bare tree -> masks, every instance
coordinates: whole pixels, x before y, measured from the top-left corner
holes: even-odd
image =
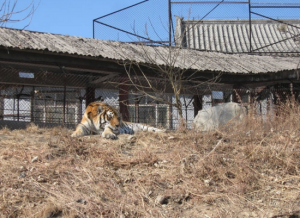
[[[123,65],[127,75],[127,77],[122,79],[122,85],[128,86],[132,91],[151,98],[160,103],[171,105],[177,109],[181,124],[185,124],[183,113],[183,107],[182,102],[186,102],[183,96],[186,95],[197,95],[197,90],[202,90],[209,89],[210,85],[215,84],[221,75],[219,73],[213,77],[206,78],[198,75],[199,69],[197,62],[202,60],[197,59],[197,54],[190,50],[172,46],[150,46],[143,43],[136,44],[132,44],[117,42],[111,42],[120,44],[113,46],[116,57],[125,60],[118,63]],[[166,93],[173,94],[174,101],[166,94]]]
[[[28,20],[28,23],[26,24],[24,28],[28,26],[30,23],[32,19],[34,13],[40,1],[38,3],[36,7],[35,0],[32,0],[26,4],[26,6],[20,8],[18,2],[19,4],[19,0],[4,0],[0,5],[0,24],[1,26],[5,26],[9,23],[14,23],[23,21]]]

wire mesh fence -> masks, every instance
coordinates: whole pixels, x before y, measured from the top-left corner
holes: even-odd
[[[168,2],[159,0],[145,0],[137,3],[111,13],[100,17],[93,20],[93,34],[94,38],[99,38],[105,40],[111,40],[127,42],[141,42],[150,43],[157,44],[155,43],[162,44],[168,42]]]
[[[295,84],[276,85],[257,87],[224,87],[215,85],[209,85],[204,88],[199,87],[192,93],[180,95],[180,109],[174,95],[170,92],[164,94],[168,101],[161,102],[151,96],[140,93],[129,87],[126,92],[120,88],[121,84],[116,83],[121,79],[118,77],[112,78],[102,83],[96,83],[104,76],[95,74],[84,75],[80,72],[69,72],[59,69],[56,71],[47,67],[41,68],[17,68],[3,64],[2,63],[1,68],[2,75],[0,79],[0,126],[11,128],[24,128],[30,123],[34,123],[41,127],[64,126],[70,128],[74,128],[81,120],[86,108],[87,104],[93,101],[97,101],[104,102],[116,108],[122,113],[121,107],[127,107],[126,121],[148,124],[152,126],[163,127],[169,129],[175,129],[181,124],[181,118],[184,119],[188,128],[192,128],[194,119],[199,110],[207,110],[214,106],[228,102],[236,102],[247,107],[254,107],[256,114],[264,117],[271,114],[275,117],[277,106],[291,97],[299,102],[299,93],[300,88]]]
[[[242,1],[236,0],[210,1],[206,0],[190,1],[175,1],[145,0],[93,20],[93,37],[98,39],[151,44],[160,45],[179,45],[189,48],[208,51],[215,51],[227,53],[239,53],[274,54],[278,55],[283,54],[299,54],[299,29],[300,31],[299,17],[300,3],[296,0],[283,1],[279,0],[260,0]],[[186,38],[184,43],[180,42]]]
[[[21,123],[18,122],[33,122],[45,126],[54,126],[56,125],[73,127],[80,122],[86,107],[86,100],[84,96],[87,94],[86,90],[81,88],[70,88],[52,87],[17,85],[19,86],[6,84],[1,86],[1,120],[6,121],[17,121],[18,123],[11,124],[16,126]],[[95,91],[96,101],[103,101],[103,97],[105,97],[105,101],[109,104],[116,107],[118,98],[115,95],[113,91],[109,91],[96,89]]]

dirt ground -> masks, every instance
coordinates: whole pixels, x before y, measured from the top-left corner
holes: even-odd
[[[249,119],[236,126],[231,126],[217,131],[204,133],[183,129],[160,134],[142,132],[133,136],[120,135],[118,140],[104,139],[97,135],[74,138],[70,137],[71,130],[61,128],[43,129],[31,124],[24,130],[14,130],[4,129],[0,130],[0,217],[117,217],[121,218],[134,217],[272,217],[300,217],[300,182],[299,168],[300,164],[300,128],[297,113],[287,117],[266,123],[258,119]]]

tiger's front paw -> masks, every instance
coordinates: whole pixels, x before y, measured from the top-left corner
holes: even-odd
[[[74,131],[71,135],[71,137],[79,137],[85,135],[83,133],[78,131]]]
[[[107,133],[103,132],[102,134],[102,138],[103,137],[107,139],[113,139],[113,140],[118,138],[117,135],[116,135],[112,133]]]

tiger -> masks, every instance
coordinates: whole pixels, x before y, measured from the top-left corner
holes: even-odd
[[[126,122],[122,121],[116,109],[113,107],[103,102],[91,102],[87,107],[80,123],[77,125],[76,130],[72,133],[71,137],[77,137],[94,134],[101,134],[102,137],[108,139],[118,139],[117,135],[122,134],[133,134],[137,132],[143,131],[156,132],[165,132],[165,130],[142,124],[138,123],[134,123]]]

